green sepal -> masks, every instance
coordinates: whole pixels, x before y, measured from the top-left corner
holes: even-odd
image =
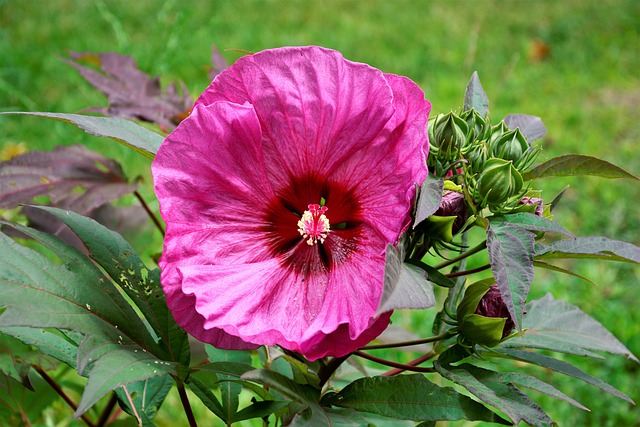
[[[468,286],[465,291],[462,301],[458,304],[456,312],[458,320],[462,321],[465,317],[475,313],[478,305],[483,296],[487,293],[494,282],[493,279],[486,279],[474,283]]]
[[[476,314],[471,314],[466,316],[465,316],[460,325],[461,330],[461,334],[470,340],[478,344],[490,347],[493,347],[500,343],[504,327],[506,322],[506,318],[492,318]]]
[[[437,240],[447,242],[451,242],[453,239],[453,227],[454,223],[457,218],[456,216],[444,216],[432,215],[425,220],[422,225],[424,228],[424,234],[429,237],[429,239]]]

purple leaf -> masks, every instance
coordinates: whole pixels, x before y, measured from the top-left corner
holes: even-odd
[[[526,299],[532,284],[534,273],[533,261],[534,251],[534,234],[518,226],[507,223],[491,223],[487,230],[487,248],[492,271],[500,292],[518,331],[522,331],[522,319]]]
[[[118,163],[80,145],[58,146],[52,152],[34,151],[18,156],[9,161],[0,163],[0,208],[9,209],[22,204],[29,204],[36,196],[48,196],[53,205],[84,214],[108,202],[135,191],[137,183],[128,183]]]
[[[95,107],[88,110],[111,116],[115,116],[150,122],[158,124],[163,130],[170,131],[189,113],[193,102],[185,86],[181,81],[179,91],[175,83],[167,87],[163,94],[158,76],[152,78],[138,69],[134,60],[127,56],[114,53],[95,54],[87,52],[70,52],[71,60],[64,60],[78,70],[87,81],[107,96],[109,103],[109,108]],[[81,61],[99,67],[100,71],[81,65]]]
[[[529,143],[545,136],[547,132],[547,128],[539,117],[525,114],[510,114],[505,117],[504,121],[508,128],[512,130],[519,128],[521,132]]]
[[[212,59],[211,57],[212,66],[209,72],[209,78],[212,80],[225,69],[228,68],[228,64],[215,45],[213,45],[212,48]]]
[[[107,203],[137,190],[137,183],[128,183],[118,163],[80,145],[56,147],[52,152],[36,151],[18,156],[9,161],[0,163],[0,209],[10,209],[22,204],[29,204],[37,197],[48,197],[50,205],[73,211],[86,216],[93,217],[102,223],[121,232],[139,228],[146,218],[142,209],[124,211]],[[66,242],[84,250],[83,246],[74,234],[61,222],[50,215],[43,215],[37,210],[25,205],[22,211],[27,217],[34,228],[58,236]]]

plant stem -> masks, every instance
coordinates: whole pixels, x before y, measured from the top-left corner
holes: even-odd
[[[447,332],[440,335],[422,339],[395,343],[385,344],[371,345],[363,347],[362,350],[367,350],[382,349],[402,347],[418,345],[423,344],[430,343],[447,339],[455,335],[455,333]]]
[[[411,361],[406,364],[407,366],[414,367],[434,357],[438,353],[431,351]],[[394,376],[399,374],[410,369],[400,368],[395,368],[380,375],[383,376]],[[431,368],[423,368],[426,369],[433,369]]]
[[[163,236],[165,235],[165,231],[162,225],[159,220],[156,216],[151,210],[148,205],[142,197],[140,193],[137,191],[135,191],[134,194],[141,204],[143,208],[146,212],[147,214]]]
[[[76,412],[77,410],[77,406],[58,384],[56,383],[54,379],[49,376],[40,366],[36,365],[31,365],[37,373],[55,390],[57,394],[61,396],[64,401]],[[85,415],[87,414],[83,414],[79,417],[90,427],[95,427],[95,424]]]
[[[176,381],[177,385],[178,392],[186,414],[190,427],[197,427],[197,423],[196,421],[190,404],[188,398],[184,385],[184,384],[181,380]]]
[[[348,355],[340,357],[335,357],[325,364],[321,366],[317,374],[319,378],[320,383],[319,384],[321,388],[330,378],[343,362],[347,360],[350,355],[349,353]]]
[[[104,427],[107,423],[111,414],[117,403],[117,398],[115,393],[112,393],[109,400],[106,405],[102,412],[96,425],[96,427]]]
[[[461,253],[457,256],[441,263],[433,267],[438,270],[453,264],[472,255],[481,251],[486,248],[486,241],[484,241],[479,244],[473,248],[465,252]]]
[[[486,264],[486,265],[473,269],[468,270],[460,271],[453,273],[445,274],[446,277],[450,278],[468,275],[489,269],[491,266],[490,264]]]
[[[383,365],[388,366],[399,369],[403,371],[410,371],[426,373],[431,373],[435,371],[434,368],[422,368],[405,364],[398,363],[367,354],[357,349],[353,354],[358,356],[372,361]]]

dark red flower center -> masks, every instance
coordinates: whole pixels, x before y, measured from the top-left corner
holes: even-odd
[[[356,249],[358,240],[362,233],[362,209],[353,191],[341,184],[315,175],[310,175],[297,179],[292,179],[291,184],[281,191],[277,198],[269,203],[265,210],[265,225],[264,230],[271,256],[279,258],[285,266],[304,273],[323,273],[347,260]]]

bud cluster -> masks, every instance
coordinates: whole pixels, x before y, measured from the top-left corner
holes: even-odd
[[[482,117],[474,108],[458,114],[453,112],[437,115],[429,121],[428,131],[431,146],[428,162],[431,171],[437,176],[450,178],[456,183],[465,187],[470,200],[475,206],[474,211],[487,207],[494,212],[501,212],[515,208],[526,192],[522,174],[531,166],[539,151],[528,142],[520,129],[509,129],[504,121],[492,126],[488,117]]]

